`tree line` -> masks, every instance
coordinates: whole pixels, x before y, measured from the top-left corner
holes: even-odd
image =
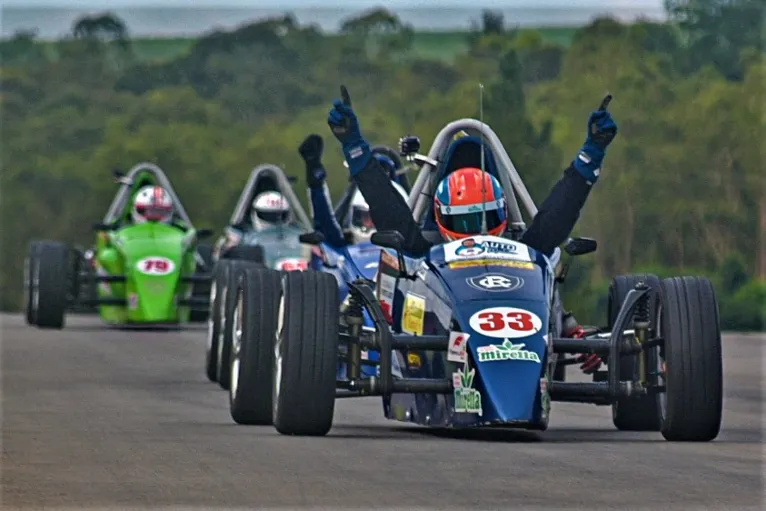
[[[310,131],[331,137],[324,118],[341,82],[351,90],[366,135],[372,142],[393,145],[404,134],[418,134],[426,146],[446,123],[460,117],[478,117],[478,83],[485,84],[485,120],[498,134],[538,203],[582,144],[587,116],[607,90],[615,95],[611,107],[621,129],[609,152],[602,174],[575,232],[598,239],[599,251],[574,263],[566,298],[577,314],[592,322],[605,322],[604,294],[611,275],[648,270],[661,275],[698,273],[711,277],[717,288],[725,328],[762,329],[766,320],[766,173],[763,168],[764,88],[766,77],[763,37],[764,6],[761,0],[667,0],[670,23],[639,22],[627,24],[603,17],[578,30],[570,46],[553,45],[536,32],[519,31],[500,15],[488,10],[467,37],[467,50],[450,61],[425,59],[412,52],[413,30],[388,11],[379,8],[347,19],[339,34],[326,34],[313,25],[300,25],[290,14],[198,37],[188,53],[161,63],[136,60],[126,24],[109,13],[76,21],[71,36],[49,45],[24,32],[0,42],[2,129],[0,306],[7,311],[21,307],[21,273],[26,246],[31,239],[61,239],[84,245],[92,243],[91,224],[102,216],[116,189],[109,170],[143,161],[155,162],[167,172],[196,225],[218,228],[224,225],[251,169],[262,162],[276,163],[298,178],[297,190],[306,189],[297,146]],[[332,192],[339,194],[347,178],[340,151],[330,142],[326,160]]]

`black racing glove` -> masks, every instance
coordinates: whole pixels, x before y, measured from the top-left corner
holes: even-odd
[[[324,183],[326,176],[326,172],[322,164],[321,159],[323,151],[323,141],[322,137],[316,134],[311,134],[302,142],[298,149],[299,153],[303,159],[306,165],[306,180],[309,187],[314,188],[321,187]]]

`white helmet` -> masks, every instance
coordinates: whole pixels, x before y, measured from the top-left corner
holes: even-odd
[[[287,200],[280,192],[270,191],[259,194],[252,203],[251,220],[254,227],[259,230],[275,225],[279,225],[287,223],[290,218],[290,207]]]
[[[173,201],[169,193],[163,188],[159,186],[149,185],[141,188],[136,195],[131,213],[133,222],[139,224],[149,221],[168,223],[172,220],[174,209]]]
[[[371,236],[376,230],[369,212],[369,206],[360,191],[356,190],[351,202],[351,221],[350,230],[352,234],[354,244],[369,241]],[[391,183],[400,195],[407,201],[408,195],[402,186],[397,183],[392,181]]]

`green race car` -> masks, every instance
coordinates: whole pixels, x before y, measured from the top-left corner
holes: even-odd
[[[26,317],[29,324],[44,328],[63,328],[66,311],[96,308],[102,320],[108,324],[128,326],[178,326],[191,320],[205,320],[208,312],[212,247],[198,244],[199,239],[212,234],[208,229],[196,230],[166,176],[160,168],[150,163],[140,163],[124,175],[116,174],[120,186],[102,222],[94,225],[97,235],[96,246],[84,252],[59,241],[32,241],[25,264]]]

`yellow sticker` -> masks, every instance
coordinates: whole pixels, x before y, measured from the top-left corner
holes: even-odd
[[[411,352],[407,353],[407,358],[408,366],[412,368],[419,368],[423,365],[422,364],[421,358],[419,354]]]
[[[532,262],[525,262],[494,259],[489,260],[485,259],[483,260],[476,260],[460,261],[449,263],[449,269],[459,269],[480,266],[499,266],[517,268],[522,269],[533,270],[535,266]]]
[[[424,298],[413,294],[407,293],[405,300],[402,322],[402,330],[407,333],[418,336],[423,334],[425,307],[426,303]]]

